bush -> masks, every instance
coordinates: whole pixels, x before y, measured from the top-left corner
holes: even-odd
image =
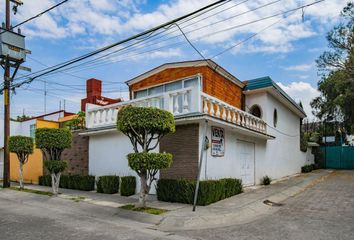
[[[140,171],[142,169],[151,170],[155,170],[168,168],[171,166],[172,162],[172,154],[168,153],[151,153],[143,152],[139,153],[130,153],[127,155],[129,167],[136,171]]]
[[[303,173],[307,173],[312,171],[313,169],[314,171],[314,164],[308,164],[310,165],[305,165],[301,168],[301,172]]]
[[[226,178],[225,179],[200,181],[199,191],[198,195],[197,204],[200,205],[207,205],[229,197],[233,196],[242,192],[242,181],[238,179]],[[194,199],[194,194],[196,185],[195,181],[186,180],[164,179],[160,179],[157,184],[157,197],[159,201],[178,202],[183,203],[192,204]]]
[[[121,177],[121,179],[120,194],[123,196],[130,196],[135,194],[136,190],[136,178],[133,176],[123,176],[125,177]]]
[[[90,191],[94,190],[95,182],[95,178],[94,176],[90,176],[70,175],[62,175],[60,179],[59,187],[62,188],[80,190],[86,191]],[[39,179],[39,185],[47,186],[51,186],[51,177],[50,175],[46,175],[44,176],[40,176]]]
[[[261,184],[264,185],[270,185],[270,184],[272,180],[269,176],[265,175],[267,176],[262,177],[261,180]]]
[[[100,193],[111,194],[118,193],[119,191],[119,176],[100,176],[97,182],[97,192]]]
[[[59,160],[46,160],[45,162],[44,160],[44,165],[47,170],[51,173],[53,173],[57,174],[64,171],[67,167],[67,162]]]

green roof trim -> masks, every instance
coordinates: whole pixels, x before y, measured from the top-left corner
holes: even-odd
[[[246,85],[244,89],[245,91],[249,91],[254,90],[265,88],[272,87],[277,91],[283,96],[293,105],[301,112],[306,116],[306,114],[302,108],[278,85],[268,76],[264,77],[263,77],[245,81],[244,82]]]

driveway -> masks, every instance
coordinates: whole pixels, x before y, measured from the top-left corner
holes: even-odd
[[[303,192],[285,201],[285,205],[281,207],[274,213],[245,224],[222,228],[214,229],[206,229],[193,231],[179,232],[178,234],[192,237],[196,239],[248,239],[275,239],[314,240],[319,239],[323,240],[328,239],[345,239],[350,240],[354,239],[354,171],[334,171],[328,178],[314,186],[310,187]]]

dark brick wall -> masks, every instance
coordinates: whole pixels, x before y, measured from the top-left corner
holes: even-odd
[[[88,143],[89,137],[87,136],[81,136],[78,134],[82,131],[73,131],[72,134],[72,146],[70,149],[66,149],[63,153],[62,155],[62,159],[67,161],[68,163],[68,167],[65,173],[68,174],[72,174],[87,175],[88,173],[88,147],[89,147]]]
[[[167,152],[173,154],[173,163],[171,167],[172,168],[161,170],[160,175],[161,178],[184,179],[196,180],[197,176],[198,169],[199,143],[199,124],[190,124],[184,125],[176,126],[176,131],[174,134],[170,134],[164,137],[160,143],[160,152]]]

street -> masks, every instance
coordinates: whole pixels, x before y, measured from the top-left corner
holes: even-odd
[[[58,198],[51,198],[34,194],[0,189],[0,225],[1,239],[6,240],[21,239],[25,240],[46,239],[148,239],[349,239],[353,239],[354,231],[354,171],[336,171],[324,180],[313,186],[307,188],[297,195],[285,201],[278,211],[245,224],[213,229],[205,229],[190,231],[182,231],[171,233],[167,233],[150,229],[152,225],[140,223],[122,218],[113,208],[102,207],[80,202],[75,202]]]

